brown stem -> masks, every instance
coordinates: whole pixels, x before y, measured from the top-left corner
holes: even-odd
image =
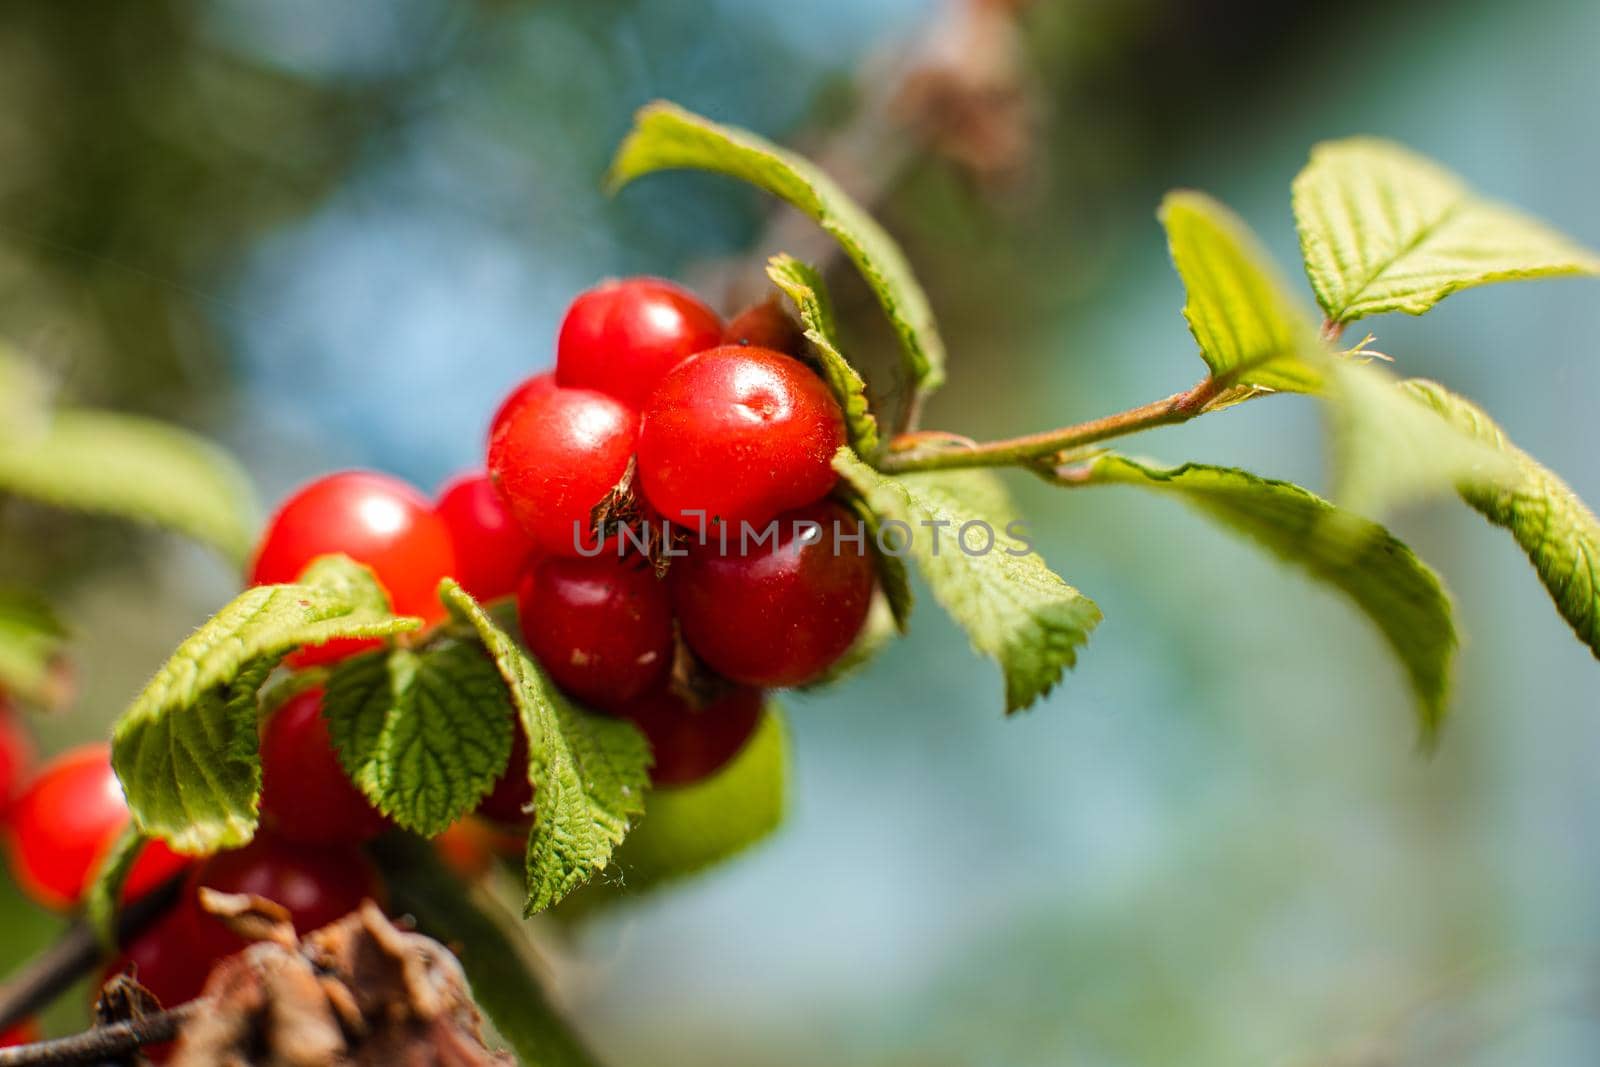
[[[136,1019],[97,1027],[72,1036],[0,1050],[0,1067],[61,1067],[99,1064],[125,1057],[145,1045],[172,1041],[186,1022],[209,1005],[209,1000],[199,999]]]
[[[1218,380],[1208,378],[1190,389],[1136,408],[1075,425],[1034,434],[979,444],[970,448],[913,449],[900,452],[889,452],[880,463],[880,469],[888,473],[994,466],[1024,465],[1068,450],[1157,427],[1185,422],[1199,414],[1224,389]]]
[[[74,922],[51,947],[31,960],[0,986],[0,1032],[9,1029],[48,1005],[103,961],[106,952],[88,923],[81,919]],[[167,911],[177,900],[183,881],[180,875],[150,892],[124,909],[119,917],[118,940],[123,943],[135,936]],[[0,1058],[0,1064],[11,1062]]]

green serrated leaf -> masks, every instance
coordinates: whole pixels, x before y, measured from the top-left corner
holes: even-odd
[[[1564,481],[1514,445],[1482,409],[1430,380],[1412,379],[1402,383],[1402,388],[1462,431],[1509,458],[1514,473],[1487,481],[1468,475],[1457,486],[1463,499],[1491,522],[1510,531],[1529,558],[1558,609],[1577,635],[1600,659],[1600,521]]]
[[[1453,491],[1460,479],[1472,478],[1487,485],[1503,480],[1512,472],[1505,456],[1463,432],[1398,387],[1397,379],[1382,368],[1341,359],[1329,362],[1326,404],[1333,461],[1333,499],[1346,509],[1369,516],[1381,516],[1406,503]]]
[[[1186,290],[1185,318],[1214,379],[1222,389],[1213,407],[1236,401],[1260,389],[1315,393],[1323,381],[1317,365],[1325,354],[1314,323],[1291,296],[1270,258],[1244,223],[1225,206],[1204,194],[1188,191],[1171,192],[1163,201],[1159,216],[1167,232],[1171,256]]]
[[[617,853],[616,862],[622,873],[624,890],[639,890],[698,872],[737,855],[777,830],[785,814],[788,767],[787,734],[780,709],[770,703],[755,733],[735,759],[713,777],[686,787],[656,789],[650,793],[647,811]]]
[[[767,272],[772,281],[789,296],[798,310],[807,338],[819,360],[823,375],[844,413],[848,439],[859,455],[872,456],[880,446],[877,422],[870,410],[865,381],[841,353],[829,298],[821,275],[813,267],[787,255],[776,255],[769,260]]]
[[[1360,137],[1317,145],[1293,185],[1293,205],[1309,280],[1328,318],[1338,324],[1393,310],[1419,316],[1457,290],[1499,281],[1557,275],[1600,274],[1600,257],[1524,214],[1477,195],[1453,173],[1399,145],[1375,138]]]
[[[748,131],[721,125],[666,102],[655,102],[638,111],[634,127],[617,151],[606,181],[612,192],[645,174],[668,169],[697,169],[722,173],[757,186],[780,197],[816,220],[838,243],[870,286],[900,339],[909,378],[922,390],[931,390],[943,383],[945,354],[930,305],[900,249],[890,236],[826,174],[811,162]]]
[[[1007,533],[1013,518],[1003,490],[988,471],[957,471],[889,476],[875,470],[843,448],[835,456],[834,467],[862,496],[883,523],[903,523],[910,534],[908,549],[937,600],[964,629],[976,650],[998,661],[1005,679],[1007,713],[1025,708],[1044,696],[1076,660],[1076,651],[1102,617],[1097,606],[1051,571],[1029,545],[1019,546]],[[987,527],[994,535],[993,549],[981,555],[961,550],[956,536],[969,523]]]
[[[395,910],[415,917],[421,932],[451,946],[463,968],[475,999],[526,1067],[598,1067],[568,1023],[556,1012],[545,992],[521,934],[493,902],[472,890],[442,865],[436,853],[421,840],[403,835],[391,835],[375,843],[372,849]]]
[[[100,857],[94,875],[85,893],[85,915],[101,946],[111,952],[117,948],[118,903],[125,882],[148,839],[130,824],[117,837],[109,849]]]
[[[420,651],[398,649],[361,655],[339,664],[328,680],[322,705],[333,743],[345,772],[379,810],[407,829],[431,838],[477,806],[504,770],[511,753],[514,710],[501,675],[477,643],[447,641]]]
[[[11,694],[31,704],[49,708],[59,707],[66,699],[71,687],[68,679],[61,669],[61,657],[66,638],[65,630],[44,602],[31,594],[15,591],[0,591],[0,693]]]
[[[112,761],[139,831],[165,841],[175,852],[198,855],[242,845],[250,840],[256,828],[260,778],[257,729],[258,691],[281,657],[294,649],[339,638],[377,638],[417,629],[421,620],[391,616],[383,590],[369,570],[339,555],[317,559],[295,584],[256,587],[243,592],[183,643],[119,720],[112,735]]]
[[[854,492],[845,494],[850,507],[866,526],[867,535],[872,541],[871,549],[877,573],[879,589],[885,598],[896,629],[902,634],[907,632],[911,613],[914,606],[914,596],[906,563],[902,556],[884,551],[881,547],[887,543],[883,538],[878,516],[860,495]]]
[[[441,598],[456,618],[473,626],[509,688],[527,738],[530,758],[529,779],[535,789],[535,815],[526,856],[527,892],[525,911],[529,916],[554,904],[609,863],[615,849],[629,831],[632,819],[642,812],[650,762],[648,743],[631,723],[583,712],[571,705],[545,677],[526,652],[458,584],[448,580],[441,585]]]
[[[1296,484],[1259,477],[1242,470],[1196,464],[1164,469],[1108,453],[1090,461],[1072,481],[1088,484],[1115,483],[1173,492],[1205,514],[1346,594],[1376,625],[1405,668],[1417,700],[1419,722],[1424,741],[1432,741],[1446,713],[1453,658],[1458,643],[1451,602],[1437,575],[1383,527],[1345,512]]]
[[[158,524],[211,544],[239,563],[248,555],[255,532],[258,507],[246,476],[227,454],[198,436],[154,420],[98,411],[60,410],[35,433],[0,439],[0,491],[26,496],[52,505]]]

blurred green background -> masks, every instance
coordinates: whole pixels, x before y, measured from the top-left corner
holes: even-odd
[[[1200,186],[1237,207],[1288,266],[1296,261],[1287,185],[1314,141],[1363,131],[1396,137],[1599,247],[1600,7],[1587,0],[1494,3],[818,0],[812,3],[390,0],[13,3],[0,9],[0,335],[52,367],[75,398],[168,417],[217,436],[244,457],[269,499],[328,467],[374,465],[429,486],[478,459],[484,421],[501,391],[552,360],[555,329],[569,297],[601,276],[646,271],[686,278],[727,299],[760,281],[752,250],[813,240],[759,197],[713,177],[668,175],[605,200],[597,180],[634,107],[662,96],[822,154],[902,239],[928,285],[952,351],[950,387],[932,403],[928,424],[977,435],[1047,428],[1187,387],[1201,375],[1153,209],[1167,187]],[[1347,605],[1164,500],[1115,489],[1069,494],[1016,480],[1050,561],[1107,612],[1078,669],[1043,706],[1002,722],[999,678],[927,604],[910,638],[841,690],[791,701],[797,780],[791,821],[778,838],[733,865],[547,941],[561,997],[611,1064],[1029,1067],[1049,1065],[1583,1065],[1600,1060],[1599,670],[1556,615],[1510,540],[1459,506],[1404,514],[1395,526],[1452,584],[1467,633],[1455,717],[1436,756],[1416,754],[1406,687],[1378,638]],[[0,580],[47,590],[78,632],[82,706],[37,729],[47,751],[100,733],[176,641],[228,595],[238,579],[204,552],[161,538],[0,500]],[[1597,501],[1600,308],[1591,282],[1498,287],[1455,297],[1425,320],[1376,319],[1377,348],[1488,405],[1516,441]],[[1287,397],[1142,438],[1131,447],[1160,459],[1227,461],[1316,486],[1323,480],[1316,406]],[[53,927],[0,889],[0,968],[31,953]],[[886,336],[852,278],[837,278],[847,333],[872,363]]]

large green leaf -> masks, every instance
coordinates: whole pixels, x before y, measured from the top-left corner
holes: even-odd
[[[900,523],[909,536],[907,548],[938,601],[963,628],[977,651],[998,661],[1005,679],[1007,713],[1025,708],[1046,694],[1076,660],[1076,651],[1102,617],[1096,605],[1050,570],[1030,546],[1009,534],[1014,517],[1003,491],[988,471],[959,471],[889,476],[875,470],[842,447],[833,465],[884,523]],[[969,524],[978,532],[968,539],[974,549],[985,545],[984,529],[994,536],[987,552],[964,551],[957,538]]]
[[[502,677],[477,643],[448,640],[419,651],[398,649],[357,656],[336,667],[326,686],[323,707],[341,766],[371,802],[399,825],[426,836],[435,836],[476,807],[504,770],[511,754],[514,709]]]
[[[944,381],[944,350],[928,300],[900,249],[888,234],[827,175],[811,162],[748,131],[721,125],[665,102],[655,102],[638,111],[633,129],[617,151],[606,184],[614,190],[645,174],[668,169],[695,169],[719,172],[750,183],[781,197],[817,221],[838,243],[868,283],[899,336],[910,379],[924,390],[935,388]]]
[[[775,831],[784,818],[788,767],[787,735],[778,707],[769,705],[754,735],[731,763],[709,779],[683,787],[656,789],[650,793],[645,813],[616,854],[625,889],[636,890],[695,873],[740,853]]]
[[[1300,486],[1263,478],[1238,469],[1191,464],[1165,469],[1108,453],[1091,461],[1068,482],[1128,484],[1176,494],[1202,512],[1347,595],[1379,629],[1407,671],[1416,699],[1423,738],[1431,740],[1446,712],[1452,662],[1457,643],[1451,602],[1436,574],[1384,528],[1338,509]]]
[[[1594,654],[1600,659],[1600,521],[1564,481],[1512,444],[1486,413],[1469,401],[1431,381],[1412,378],[1401,385],[1406,392],[1432,408],[1453,425],[1509,458],[1513,466],[1513,475],[1486,480],[1467,475],[1458,483],[1462,498],[1493,523],[1508,530],[1524,550],[1563,617]]]
[[[377,638],[418,628],[420,620],[391,616],[385,594],[369,570],[339,555],[316,560],[296,584],[255,587],[244,592],[184,641],[119,720],[113,732],[112,761],[139,831],[165,841],[179,853],[203,854],[247,843],[255,832],[260,783],[257,728],[257,692],[282,656],[297,648],[340,638]]]
[[[1453,491],[1460,479],[1471,478],[1485,485],[1503,480],[1512,470],[1505,456],[1459,429],[1399,387],[1395,377],[1377,366],[1342,359],[1330,362],[1326,405],[1333,460],[1333,499],[1343,507],[1368,516],[1380,516],[1407,502]]]
[[[537,962],[531,958],[523,935],[486,894],[475,893],[443,865],[428,844],[407,835],[389,835],[372,846],[394,909],[415,917],[420,931],[450,946],[460,961],[475,999],[526,1067],[598,1067],[569,1024],[556,1011],[537,976]]]
[[[32,498],[54,505],[154,523],[203,540],[240,562],[248,555],[259,511],[248,481],[232,458],[200,437],[155,420],[104,412],[67,409],[43,420],[33,433],[0,437],[0,490]]]
[[[880,447],[877,421],[870,410],[864,380],[841,353],[829,298],[823,278],[813,267],[787,255],[776,255],[769,261],[767,272],[772,281],[789,296],[797,308],[807,337],[820,364],[823,375],[844,413],[848,439],[859,455],[870,456]]]
[[[44,602],[26,592],[0,591],[0,694],[11,694],[31,703],[47,707],[58,706],[65,699],[70,686],[61,668],[60,660],[66,637],[65,630]]]
[[[1389,141],[1363,137],[1319,144],[1293,185],[1293,202],[1308,276],[1327,317],[1338,324],[1391,310],[1420,315],[1457,290],[1498,281],[1556,275],[1600,273],[1600,258],[1530,217],[1477,195],[1453,174],[1429,160]]]
[[[1322,379],[1317,366],[1324,353],[1313,322],[1288,292],[1272,262],[1243,222],[1225,206],[1199,192],[1179,191],[1166,196],[1159,215],[1167,231],[1171,256],[1186,290],[1185,318],[1220,391],[1215,406],[1242,398],[1257,389],[1309,392],[1318,390]]]
[[[530,763],[528,774],[535,791],[535,815],[526,855],[527,896],[524,909],[530,915],[554,904],[609,863],[615,849],[629,831],[632,820],[642,812],[650,762],[648,745],[640,732],[628,722],[583,712],[571,705],[547,679],[524,650],[456,583],[446,580],[440,594],[453,614],[476,631],[511,691],[528,743]]]

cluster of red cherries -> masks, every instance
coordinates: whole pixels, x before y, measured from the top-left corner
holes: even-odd
[[[452,576],[481,602],[516,596],[523,641],[554,683],[582,706],[636,723],[652,745],[654,786],[667,789],[706,779],[735,757],[759,724],[766,689],[801,685],[821,677],[853,644],[867,620],[876,574],[855,514],[830,497],[837,480],[830,461],[845,439],[843,415],[828,387],[803,360],[804,341],[794,321],[773,301],[758,305],[727,323],[695,295],[664,280],[639,278],[603,283],[576,298],[561,327],[555,370],[521,382],[496,412],[488,436],[487,469],[451,480],[435,501],[395,478],[368,472],[333,473],[300,489],[272,516],[253,560],[250,584],[292,582],[318,556],[340,552],[371,568],[397,613],[442,622],[437,585]],[[390,825],[345,776],[329,736],[320,689],[311,685],[273,711],[262,724],[262,830],[250,845],[191,863],[155,841],[146,846],[123,890],[130,899],[183,874],[179,904],[128,944],[113,970],[135,963],[140,981],[167,1004],[194,998],[213,964],[243,945],[197,903],[199,887],[256,894],[284,904],[302,933],[331,921],[383,891],[375,871],[355,847]],[[8,807],[6,836],[13,871],[24,889],[45,905],[67,911],[79,905],[97,864],[130,818],[105,745],[71,750],[37,771]],[[475,814],[437,839],[442,853],[466,873],[481,870],[493,849],[518,850],[534,809],[521,730],[507,769]],[[296,669],[325,665],[375,646],[375,641],[341,640],[297,652],[288,662]],[[25,746],[9,740],[0,717],[0,797],[18,780]],[[608,499],[623,519],[598,521]]]

